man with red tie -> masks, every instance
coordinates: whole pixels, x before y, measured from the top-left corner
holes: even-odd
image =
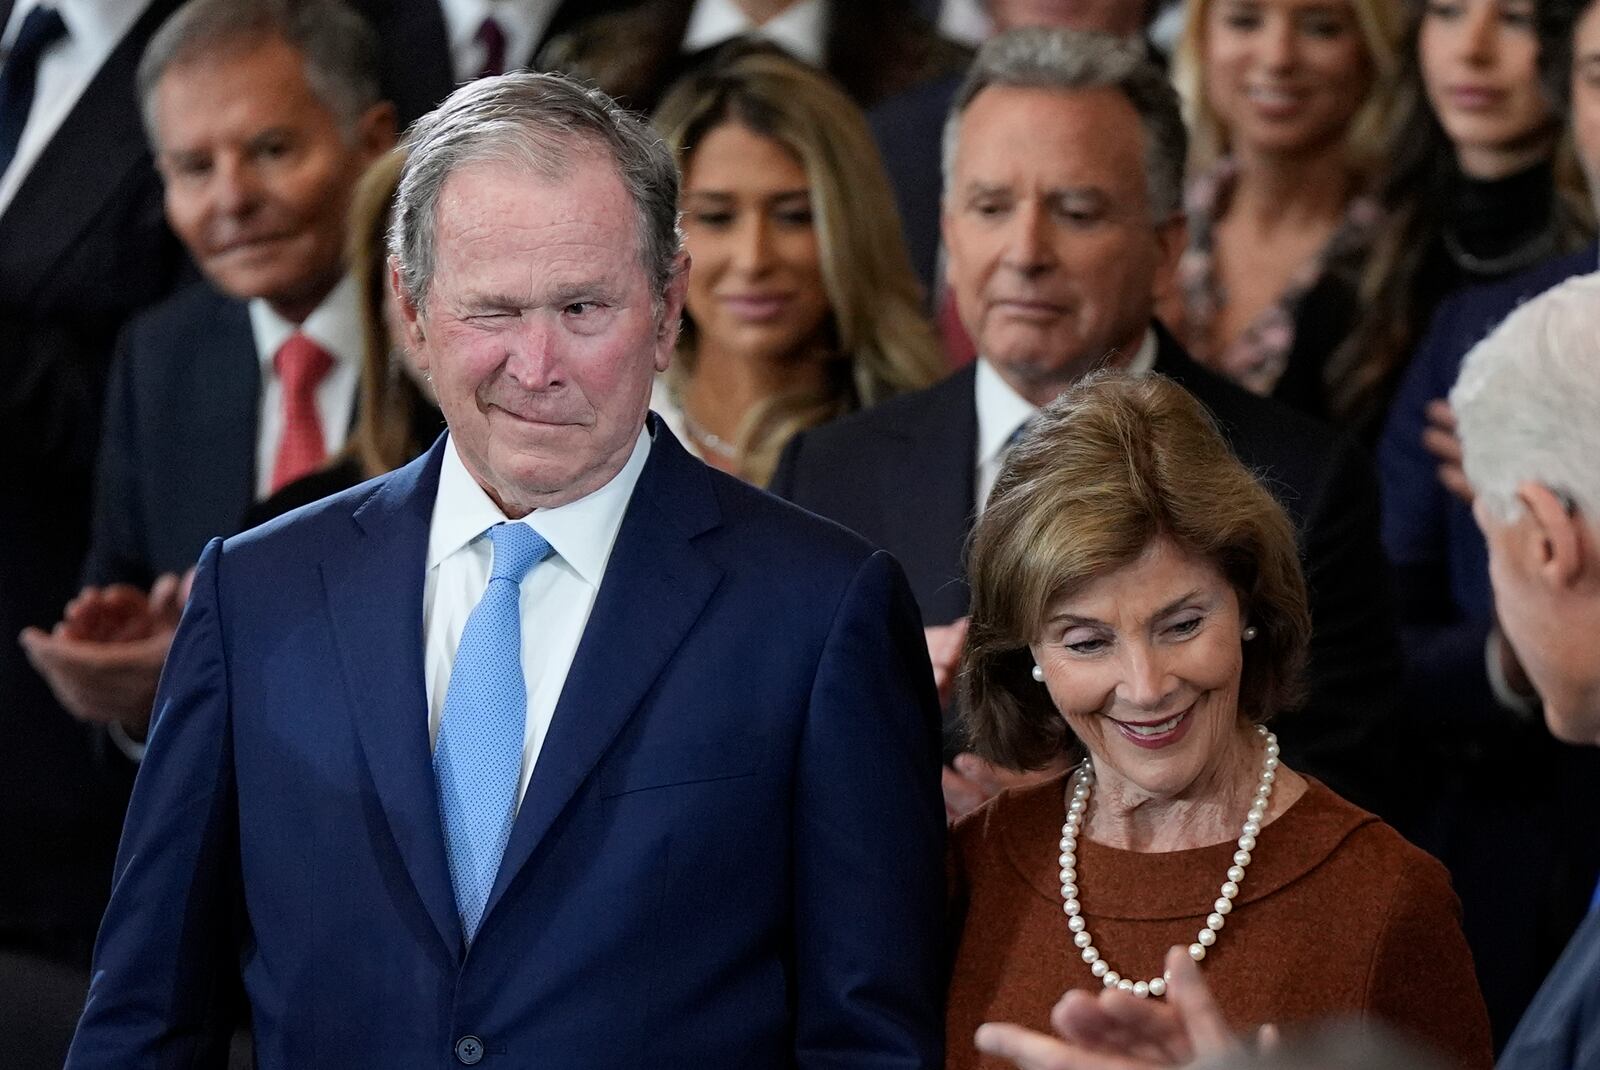
[[[248,506],[318,468],[343,446],[356,397],[363,342],[358,288],[343,267],[345,219],[352,192],[364,168],[395,143],[393,108],[379,97],[376,41],[367,22],[335,0],[282,3],[199,0],[183,7],[150,42],[138,71],[144,121],[165,186],[165,215],[207,278],[131,320],[120,338],[106,403],[86,587],[51,633],[31,628],[22,638],[29,657],[67,709],[82,719],[106,723],[119,746],[135,757],[182,598],[182,580],[208,539],[237,531]]]

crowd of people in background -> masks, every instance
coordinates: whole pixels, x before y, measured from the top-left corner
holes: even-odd
[[[953,1066],[1336,1065],[1347,1043],[1406,1065],[1411,1041],[1458,1066],[1558,1067],[1600,1057],[1600,1025],[1570,1008],[1600,996],[1600,761],[1592,676],[1600,674],[1593,469],[1600,358],[1600,269],[1600,0],[103,0],[0,0],[0,435],[10,459],[0,496],[0,1045],[6,1066],[61,1066],[80,1015],[133,782],[162,734],[151,726],[203,548],[435,456],[465,402],[420,353],[447,341],[424,312],[435,259],[433,213],[462,212],[436,162],[417,164],[419,120],[515,124],[455,88],[549,72],[615,99],[675,162],[681,181],[665,193],[613,150],[635,212],[655,314],[682,305],[649,393],[650,427],[708,466],[844,527],[894,556],[920,614],[944,763],[937,770],[949,832],[944,1059]],[[1402,1034],[1371,1049],[1336,1033],[1255,1054],[1234,1038],[1346,1015],[1380,1022]],[[533,142],[616,129],[576,101]],[[235,1063],[247,1059],[250,1024],[234,977],[216,999],[236,1009]],[[689,274],[654,272],[680,236]],[[677,212],[679,231],[651,230],[651,212]]]

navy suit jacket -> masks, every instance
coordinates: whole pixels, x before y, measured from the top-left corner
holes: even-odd
[[[480,1038],[484,1067],[939,1067],[942,1057],[944,879],[936,701],[913,598],[895,562],[848,533],[695,462],[656,420],[655,436],[519,814],[480,931],[468,954],[456,916],[431,769],[422,650],[424,560],[444,441],[407,467],[206,549],[161,688],[149,750],[134,793],[88,1002],[68,1063],[73,1070],[201,1066],[221,1042],[212,978],[241,970],[261,1069],[450,1066],[461,1038]]]
[[[85,962],[109,884],[110,868],[131,773],[120,758],[101,749],[102,733],[72,719],[59,707],[15,640],[25,626],[51,627],[76,591],[88,539],[91,487],[103,392],[117,330],[133,312],[161,298],[190,269],[162,214],[162,193],[138,113],[134,71],[146,42],[178,0],[153,0],[99,69],[0,214],[0,455],[6,460],[0,475],[0,740],[0,940],[0,947],[21,946]],[[0,26],[12,11],[12,0],[0,0]]]
[[[1159,344],[1155,370],[1182,384],[1214,414],[1236,455],[1266,481],[1297,527],[1314,621],[1307,705],[1276,725],[1287,757],[1358,802],[1383,814],[1390,796],[1385,784],[1391,681],[1398,670],[1383,559],[1377,536],[1376,487],[1366,457],[1319,424],[1281,405],[1252,395],[1196,365],[1164,329],[1157,327]],[[898,398],[796,437],[786,449],[772,483],[775,493],[852,528],[903,561],[927,624],[943,624],[967,614],[970,595],[965,581],[964,548],[977,512],[974,483],[977,433],[974,368],[970,366],[931,388]]]
[[[1580,1070],[1600,1066],[1600,910],[1591,910],[1522,1018],[1496,1066],[1498,1070]]]
[[[199,281],[135,318],[120,335],[107,396],[96,477],[92,535],[84,579],[94,585],[122,582],[145,586],[163,572],[183,573],[195,563],[209,539],[237,533],[254,498],[261,369],[246,305]]]

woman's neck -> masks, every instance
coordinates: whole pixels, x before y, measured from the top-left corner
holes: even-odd
[[[1491,148],[1461,146],[1456,149],[1457,164],[1465,178],[1482,182],[1493,182],[1521,173],[1550,158],[1554,152],[1555,136],[1548,132],[1540,133],[1514,145]]]
[[[821,384],[823,369],[820,361],[763,358],[721,347],[702,339],[696,347],[693,370],[683,385],[681,403],[692,424],[726,442],[735,442],[743,431],[746,418],[756,407],[774,396]]]
[[[1290,154],[1241,151],[1235,157],[1237,172],[1226,212],[1237,221],[1248,221],[1252,230],[1267,236],[1280,229],[1329,228],[1342,217],[1357,181],[1346,160],[1341,143],[1315,152]]]
[[[1237,837],[1259,782],[1264,750],[1254,726],[1243,726],[1231,737],[1226,750],[1181,795],[1165,799],[1149,795],[1111,769],[1097,766],[1086,823],[1087,834],[1092,841],[1118,849],[1145,852],[1179,851],[1214,845]],[[1270,822],[1304,793],[1304,779],[1280,765],[1266,821]]]

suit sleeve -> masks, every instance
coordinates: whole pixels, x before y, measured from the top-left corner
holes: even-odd
[[[945,889],[944,814],[940,790],[939,711],[916,606],[899,567],[880,551],[865,560],[839,605],[821,656],[797,760],[793,840],[795,856],[796,1066],[804,1068],[931,1068],[943,1065]]]
[[[1488,1014],[1477,981],[1472,956],[1462,930],[1460,906],[1442,864],[1418,852],[1402,863],[1369,969],[1367,1011],[1389,1026],[1402,1031],[1448,1057],[1448,1064],[1468,1070],[1489,1070],[1494,1061]]]
[[[140,467],[136,381],[136,330],[128,327],[119,336],[105,403],[95,476],[90,545],[84,568],[84,583],[99,586],[123,581],[146,588],[153,581],[142,534],[145,526],[138,492]]]
[[[1292,742],[1292,754],[1342,795],[1368,808],[1387,813],[1386,771],[1380,765],[1391,750],[1394,710],[1393,687],[1400,665],[1386,566],[1379,541],[1377,488],[1368,457],[1348,441],[1336,445],[1321,493],[1308,511],[1305,535],[1306,569],[1313,623],[1306,708],[1287,716],[1285,737]]]
[[[111,899],[98,937],[88,1000],[67,1060],[68,1070],[157,1070],[225,1065],[236,984],[243,912],[240,890],[237,803],[234,777],[227,654],[219,609],[220,540],[213,540],[201,557],[193,590],[161,680],[146,758],[136,782],[116,866]]]

